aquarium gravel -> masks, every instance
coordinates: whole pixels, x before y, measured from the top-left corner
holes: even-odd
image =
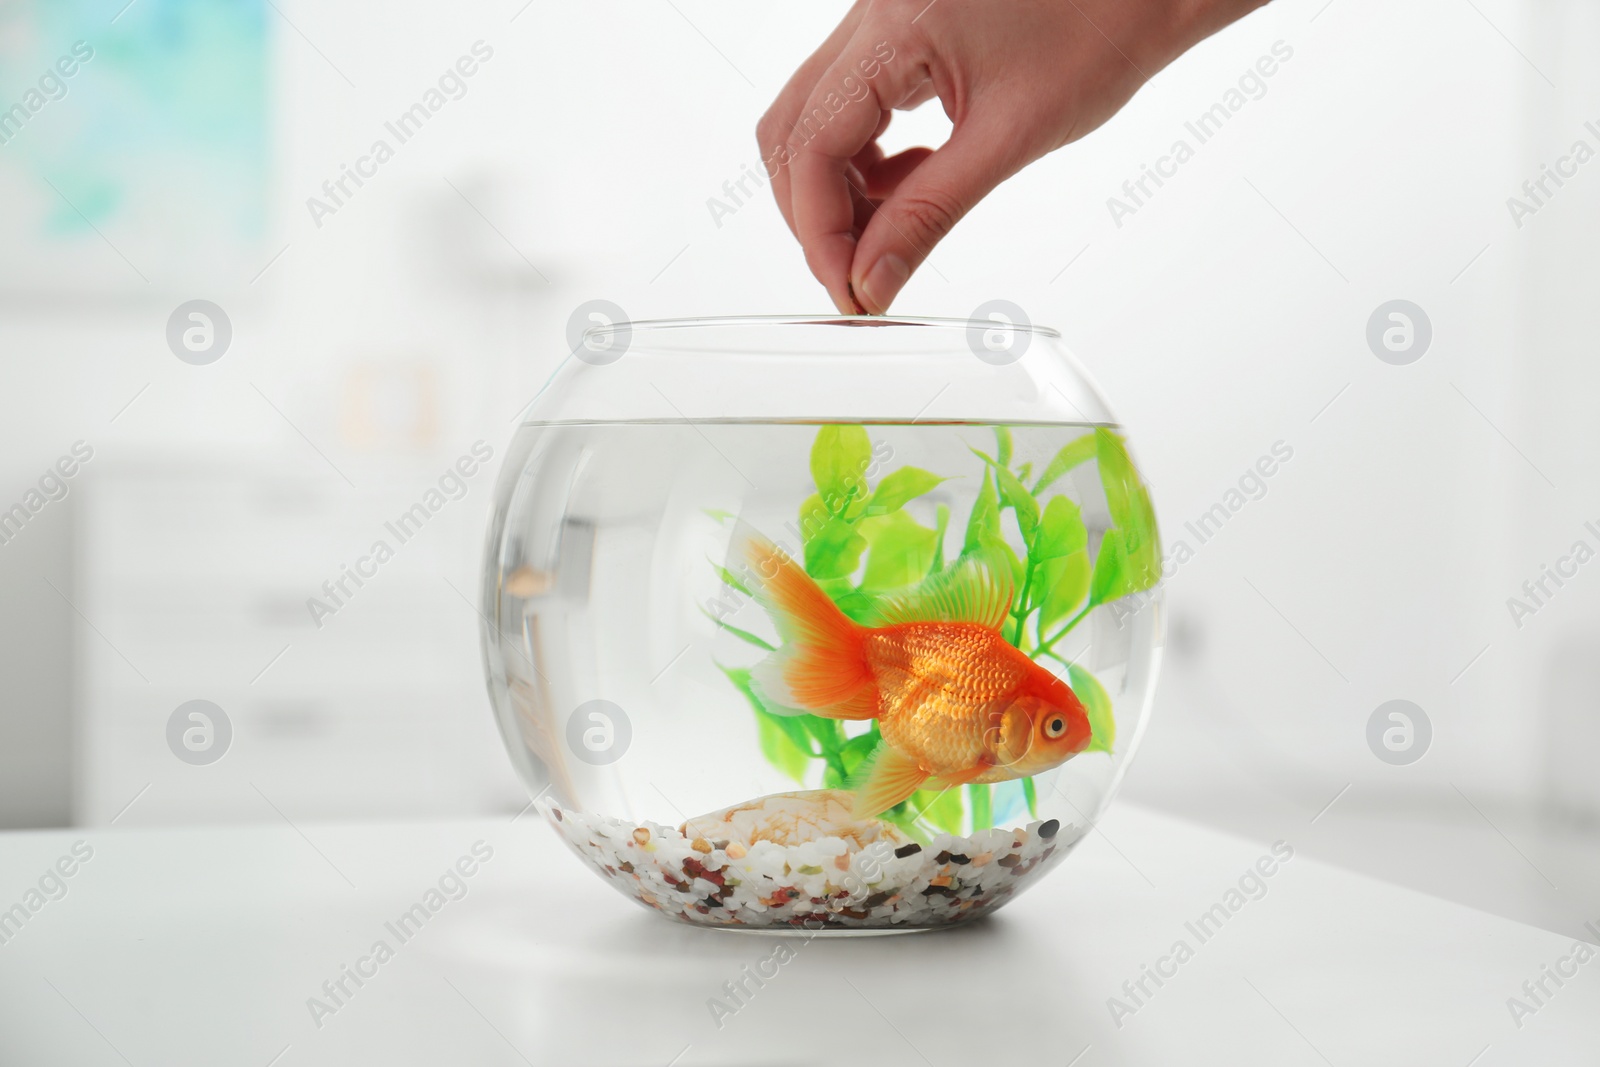
[[[1035,821],[1017,829],[987,828],[966,837],[939,834],[926,843],[858,845],[841,837],[825,837],[795,845],[690,838],[673,827],[574,811],[543,799],[537,806],[571,848],[616,887],[645,906],[682,921],[718,927],[905,928],[940,926],[980,916],[1005,902],[1065,856],[1087,828],[1062,825],[1056,820]]]

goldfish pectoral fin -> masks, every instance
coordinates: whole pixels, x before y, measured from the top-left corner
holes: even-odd
[[[866,773],[857,787],[853,814],[857,819],[874,817],[912,796],[923,784],[929,776],[917,760],[886,744],[881,744],[873,756]]]
[[[999,632],[1009,614],[1015,593],[1014,580],[1009,562],[1000,550],[989,548],[964,556],[947,570],[929,578],[910,593],[885,599],[878,608],[877,621],[884,626],[920,622],[966,622]]]

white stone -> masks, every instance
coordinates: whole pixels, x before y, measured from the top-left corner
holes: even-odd
[[[880,840],[899,845],[909,840],[898,827],[878,819],[857,820],[852,814],[854,795],[846,790],[814,790],[771,795],[688,820],[679,831],[689,838],[736,841],[748,846],[764,841],[785,846],[795,846],[834,838],[841,839],[850,852]],[[816,864],[827,846],[805,850],[805,863]]]

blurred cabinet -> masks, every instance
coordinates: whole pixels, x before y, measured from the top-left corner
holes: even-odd
[[[304,463],[256,464],[212,466],[148,464],[98,470],[81,490],[78,570],[71,595],[78,612],[75,822],[127,825],[268,819],[461,816],[519,808],[524,803],[492,726],[479,662],[475,579],[489,474],[414,528],[394,525],[432,484],[429,465],[402,472],[362,472],[357,490],[339,479],[290,474]],[[209,764],[181,759],[168,733],[176,708],[193,699],[219,705],[232,732],[222,756]],[[393,553],[358,584],[348,571],[381,541]],[[314,597],[333,611],[317,620],[307,603]],[[201,758],[222,747],[220,726]]]

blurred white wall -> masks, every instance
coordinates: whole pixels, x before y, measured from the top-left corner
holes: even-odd
[[[1160,73],[1110,125],[1010,181],[965,221],[902,295],[899,311],[958,317],[996,296],[1061,329],[1129,424],[1171,542],[1280,440],[1294,457],[1169,583],[1175,654],[1129,794],[1243,829],[1268,825],[1356,840],[1403,810],[1476,827],[1458,850],[1519,864],[1480,818],[1531,819],[1551,801],[1593,818],[1599,799],[1564,751],[1595,734],[1580,665],[1600,633],[1600,569],[1586,569],[1519,629],[1504,603],[1598,519],[1592,351],[1600,163],[1586,167],[1519,229],[1505,200],[1599,121],[1593,7],[1570,3],[1278,0]],[[287,477],[347,475],[383,507],[402,505],[475,439],[503,448],[514,416],[560,358],[567,314],[584,299],[610,298],[635,318],[826,309],[775,209],[761,197],[718,221],[706,205],[755,158],[754,121],[845,5],[640,4],[295,3],[265,11],[270,71],[269,229],[236,268],[194,278],[185,249],[154,233],[130,235],[118,250],[150,279],[111,296],[31,295],[15,276],[0,286],[0,504],[12,501],[77,439],[93,442],[97,465],[161,470],[218,453],[249,453]],[[109,820],[110,796],[75,811],[66,771],[85,742],[69,728],[86,655],[155,662],[172,635],[148,626],[93,632],[66,599],[80,600],[70,497],[0,549],[0,822],[16,825]],[[319,227],[305,206],[478,40],[493,50],[452,100]],[[1276,46],[1291,52],[1251,100],[1134,214],[1115,222],[1106,204]],[[351,432],[345,415],[379,372],[422,373],[436,414],[428,438],[387,445]],[[483,774],[505,775],[477,675],[475,621],[464,607],[439,677],[441,707],[487,752]],[[179,363],[164,342],[167,314],[193,296],[219,302],[234,321],[233,349],[207,368]],[[486,478],[414,568],[416,580],[473,590]],[[1378,704],[1400,697],[1423,707],[1434,729],[1427,758],[1395,768],[1368,751],[1365,724]],[[1366,345],[1368,316],[1393,298],[1420,304],[1433,324],[1431,349],[1411,366],[1382,363]],[[310,663],[360,634],[354,615],[305,632],[260,688],[304,686]],[[333,537],[286,560],[308,594],[360,546]],[[942,114],[897,117],[894,144],[942,139]],[[105,91],[91,63],[58,109],[64,114]],[[1431,866],[1434,856],[1396,847],[1375,864]],[[87,243],[94,270],[121,270],[110,248]],[[476,791],[453,801],[458,811],[491,803]],[[158,684],[179,691],[188,681],[176,665]],[[77,537],[122,538],[130,531],[84,528]],[[84,29],[115,42],[117,25]]]

